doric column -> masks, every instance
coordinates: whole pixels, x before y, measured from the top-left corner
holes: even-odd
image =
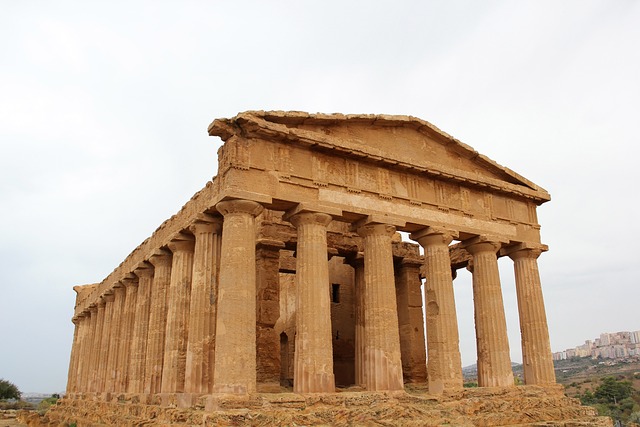
[[[405,258],[397,264],[396,272],[396,294],[403,373],[404,381],[410,383],[423,383],[427,381],[427,370],[422,299],[420,272],[421,261],[417,259],[409,259]]]
[[[254,201],[242,200],[232,200],[218,203],[215,208],[224,216],[222,236],[217,314],[217,323],[215,347],[214,392],[220,392],[244,394],[256,391],[256,290],[255,247],[256,241],[255,218],[264,208]]]
[[[161,393],[167,393],[184,392],[187,342],[191,282],[193,266],[194,240],[174,240],[168,245],[173,254],[168,300],[167,323]]]
[[[191,291],[188,339],[186,358],[186,367],[184,391],[188,393],[209,393],[212,380],[211,354],[214,350],[213,345],[215,337],[211,320],[215,315],[219,250],[218,244],[221,227],[220,222],[195,223],[190,229],[195,237],[195,243]]]
[[[94,303],[89,306],[89,328],[82,351],[82,356],[83,362],[80,368],[80,383],[82,387],[80,390],[84,392],[91,391],[92,383],[95,378],[95,374],[97,370],[97,365],[95,365],[96,357],[100,352],[99,348],[99,344],[96,344],[96,338],[97,334],[96,329],[98,325],[98,304]]]
[[[525,384],[552,384],[556,382],[544,303],[539,272],[537,263],[537,259],[546,246],[535,248],[528,248],[521,245],[507,255],[514,261],[515,278],[521,334],[522,350]]]
[[[125,299],[123,315],[120,329],[121,333],[116,372],[116,376],[115,391],[120,392],[127,392],[129,377],[129,366],[131,358],[131,350],[135,317],[135,312],[137,300],[138,286],[137,277],[131,275],[122,281],[125,287]]]
[[[93,339],[91,325],[92,327],[92,317],[97,317],[97,305],[95,303],[83,312],[84,317],[82,323],[80,347],[80,351],[78,359],[77,386],[77,392],[88,392],[88,374],[91,361],[91,348]]]
[[[107,369],[109,353],[109,343],[111,332],[111,323],[113,310],[114,298],[113,290],[108,290],[103,297],[98,307],[98,314],[96,330],[95,348],[99,350],[99,354],[97,354],[92,364],[95,368],[95,374],[96,378],[91,391],[101,393],[106,391],[106,381],[108,369]]]
[[[477,349],[478,385],[482,387],[506,387],[514,385],[510,356],[505,314],[496,253],[502,244],[489,238],[479,237],[465,243],[466,250],[473,255],[472,262],[474,309]]]
[[[116,386],[117,378],[117,371],[121,368],[118,365],[120,348],[122,339],[122,327],[126,293],[125,287],[122,282],[118,282],[114,287],[114,293],[113,310],[111,320],[111,331],[108,343],[109,352],[107,362],[107,371],[105,392],[114,392],[119,391]]]
[[[297,229],[296,272],[296,329],[294,363],[294,393],[335,392],[335,381],[333,369],[333,361],[329,283],[329,273],[327,253],[327,227],[332,219],[330,215],[322,213],[302,212],[292,216],[288,219]]]
[[[84,315],[80,314],[72,318],[72,322],[74,323],[74,332],[72,344],[68,374],[68,378],[66,390],[67,394],[77,391],[77,382],[78,362],[82,338],[82,334]]]
[[[425,297],[428,359],[428,365],[429,393],[441,393],[445,390],[453,390],[462,388],[463,380],[459,342],[459,336],[454,295],[449,245],[457,233],[428,227],[410,235],[424,248]]]
[[[145,370],[144,392],[150,394],[160,393],[161,389],[165,342],[167,310],[167,294],[170,282],[172,258],[170,253],[163,250],[159,250],[150,257],[149,261],[154,267],[154,273],[152,284],[150,312],[148,337],[146,353]]]
[[[364,238],[364,274],[365,278],[364,297],[365,302],[364,309],[365,345],[364,364],[366,389],[370,391],[391,390],[403,390],[402,368],[394,277],[391,239],[395,232],[395,226],[383,224],[370,224],[362,226],[357,229],[358,234]]]
[[[279,268],[280,252],[285,246],[282,241],[262,239],[257,242],[256,255],[256,348],[257,378],[258,388],[265,391],[280,389],[281,354],[280,347],[280,337],[274,329],[275,324],[280,316],[280,277]]]
[[[75,360],[74,364],[75,378],[73,392],[80,392],[85,391],[83,382],[82,381],[82,375],[88,362],[85,358],[87,338],[90,336],[91,324],[91,311],[86,310],[78,315],[78,341],[76,349]]]
[[[354,268],[354,284],[355,298],[354,305],[355,341],[355,384],[365,388],[364,355],[365,342],[364,335],[365,331],[364,324],[364,289],[365,285],[364,278],[364,255],[359,252],[348,260],[349,264]]]
[[[135,320],[133,330],[133,334],[129,365],[129,379],[127,389],[129,393],[144,393],[145,363],[148,335],[151,294],[151,283],[153,275],[153,269],[147,264],[143,264],[134,270],[134,274],[138,277],[138,287],[135,311]]]

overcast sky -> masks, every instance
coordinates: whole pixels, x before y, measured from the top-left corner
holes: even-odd
[[[206,128],[213,119],[252,109],[322,112],[405,114],[422,118],[548,190],[553,200],[538,209],[543,241],[551,248],[539,259],[553,351],[573,347],[604,332],[640,329],[638,274],[639,211],[640,37],[640,2],[628,0],[587,1],[235,1],[113,1],[107,2],[2,0],[0,18],[0,377],[13,381],[23,391],[57,392],[64,390],[73,330],[74,285],[99,282],[216,173],[219,139],[207,136]],[[464,271],[455,282],[463,364],[476,363],[470,274]],[[500,261],[512,359],[520,363],[521,355],[512,263],[508,258]]]

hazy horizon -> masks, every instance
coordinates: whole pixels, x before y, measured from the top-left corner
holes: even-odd
[[[4,244],[0,250],[0,323],[3,327],[0,375],[26,392],[64,390],[73,332],[74,285],[99,282],[216,173],[219,139],[207,136],[207,127],[214,118],[231,117],[245,110],[292,110],[351,113],[402,114],[420,117],[549,191],[553,199],[538,209],[542,240],[551,249],[538,258],[553,351],[563,351],[601,333],[640,329],[637,315],[638,260],[633,246],[640,234],[636,185],[640,179],[637,121],[640,116],[640,2],[522,0],[457,1],[339,2],[304,3],[288,1],[184,2],[147,1],[95,3],[64,1],[34,2],[4,1],[0,24],[0,147],[0,229]],[[476,363],[471,275],[464,269],[454,281],[463,366]],[[512,361],[522,360],[512,261],[499,260]]]

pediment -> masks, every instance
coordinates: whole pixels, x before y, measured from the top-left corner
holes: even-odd
[[[445,180],[465,182],[475,186],[488,187],[500,191],[519,194],[540,203],[550,200],[549,194],[542,188],[506,167],[502,166],[424,120],[409,116],[386,115],[309,114],[304,112],[258,111],[248,111],[230,119],[218,119],[209,126],[209,133],[226,140],[233,135],[239,135],[299,143],[323,150],[334,150],[345,156],[349,156],[396,168],[411,169],[432,176],[438,176]]]

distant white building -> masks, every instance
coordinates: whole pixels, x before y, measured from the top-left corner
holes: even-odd
[[[634,331],[632,332],[624,331],[612,333],[602,333],[594,341],[586,340],[584,344],[561,352],[553,353],[554,360],[563,360],[575,357],[607,358],[610,359],[623,358],[631,356],[640,356],[640,331]]]

